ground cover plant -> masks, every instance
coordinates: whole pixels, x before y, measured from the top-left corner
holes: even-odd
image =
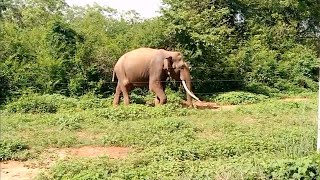
[[[1,112],[1,135],[0,154],[1,160],[37,160],[42,152],[50,148],[79,147],[89,145],[111,147],[128,147],[134,150],[124,159],[111,159],[107,157],[96,157],[90,158],[72,157],[58,161],[38,175],[37,179],[140,179],[224,179],[315,179],[320,176],[320,156],[316,154],[316,96],[311,94],[305,98],[292,98],[286,99],[270,98],[255,104],[250,103],[223,110],[208,110],[186,109],[177,104],[170,104],[158,107],[136,104],[126,107],[121,106],[117,108],[110,107],[112,102],[99,106],[108,100],[96,98],[66,98],[61,96],[59,100],[54,101],[58,109],[54,112],[43,110],[52,106],[35,106],[32,99],[53,98],[57,99],[57,95],[30,95],[28,101],[34,110],[26,111],[21,108],[26,106],[24,97],[20,99],[7,104]],[[76,105],[64,106],[65,102],[74,101]],[[82,108],[81,104],[85,104],[91,102],[89,108]],[[237,99],[237,95],[232,99]]]

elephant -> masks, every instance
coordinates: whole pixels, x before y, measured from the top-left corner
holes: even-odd
[[[198,101],[201,101],[194,94],[191,90],[191,79],[189,67],[185,61],[184,61],[182,53],[175,51],[169,51],[162,49],[156,49],[143,47],[141,48],[135,49],[126,53],[120,57],[114,67],[112,81],[113,83],[117,77],[118,81],[114,97],[113,105],[116,106],[119,104],[120,98],[120,94],[122,93],[124,100],[124,104],[127,105],[129,104],[129,93],[132,88],[135,87],[149,86],[149,90],[156,94],[155,101],[155,105],[164,104],[167,102],[167,98],[165,94],[166,81],[169,76],[177,81],[181,81],[183,86],[186,91],[187,103],[190,107],[192,104],[192,97]]]

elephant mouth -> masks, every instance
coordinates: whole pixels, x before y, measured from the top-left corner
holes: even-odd
[[[188,88],[185,81],[183,79],[182,83],[184,88],[188,94],[196,100],[200,102],[201,102],[199,98],[194,95],[195,94],[191,92]]]

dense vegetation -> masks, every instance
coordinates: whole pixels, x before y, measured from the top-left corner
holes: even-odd
[[[316,152],[316,115],[317,105],[316,96],[309,94],[304,101],[290,101],[273,98],[257,104],[239,106],[233,109],[211,110],[199,110],[182,108],[177,104],[172,103],[156,108],[143,105],[133,105],[126,107],[112,108],[111,103],[112,99],[102,99],[86,96],[79,98],[69,98],[57,94],[53,95],[37,95],[22,97],[14,102],[7,104],[1,115],[1,129],[0,160],[12,159],[19,160],[37,159],[40,164],[45,164],[49,155],[47,150],[53,147],[57,148],[87,146],[114,146],[129,147],[133,149],[125,159],[110,159],[106,157],[71,157],[59,160],[52,166],[39,175],[37,179],[315,179],[320,177],[320,156]],[[244,96],[248,99],[256,99],[242,93],[242,96],[234,96],[233,102],[241,102]],[[181,99],[177,94],[169,94],[174,98]]]
[[[317,80],[320,51],[320,2],[316,0],[163,0],[162,16],[144,20],[134,11],[121,13],[109,7],[94,6],[80,7],[70,7],[62,0],[0,0],[0,105],[1,129],[0,160],[26,160],[35,159],[41,163],[41,156],[46,156],[46,150],[51,148],[76,147],[87,145],[128,147],[133,149],[125,159],[112,160],[106,157],[88,158],[72,158],[61,160],[39,175],[37,179],[315,179],[320,177],[320,156],[315,154],[316,132],[316,98],[313,92],[317,90]],[[169,104],[152,108],[153,96],[138,88],[130,99],[134,104],[128,107],[112,108],[111,103],[115,85],[111,81],[113,65],[123,53],[142,46],[182,51],[191,66],[195,92],[204,99],[221,104],[235,105],[219,111],[181,108],[183,93],[174,91],[179,89],[173,81],[167,90]],[[278,97],[290,95],[289,93],[299,93],[308,98],[301,101],[282,100]]]
[[[112,68],[117,59],[126,51],[142,46],[180,50],[184,53],[192,68],[195,91],[199,93],[209,93],[233,90],[242,90],[266,94],[282,92],[312,91],[316,90],[316,83],[319,47],[319,41],[320,3],[316,0],[301,1],[297,0],[265,1],[249,0],[206,0],[202,1],[186,0],[163,0],[162,16],[156,18],[144,20],[134,11],[120,13],[111,8],[96,5],[89,7],[70,7],[62,0],[0,0],[0,95],[1,101],[29,92],[44,94],[56,93],[71,96],[78,96],[91,92],[105,97],[113,93],[114,86],[111,82]]]

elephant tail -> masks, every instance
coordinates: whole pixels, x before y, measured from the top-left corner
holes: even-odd
[[[116,81],[115,80],[115,78],[116,74],[114,70],[113,73],[112,82]]]

